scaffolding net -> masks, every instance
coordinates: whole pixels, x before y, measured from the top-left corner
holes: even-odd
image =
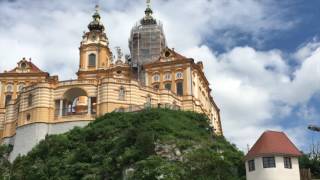
[[[131,35],[129,41],[129,46],[132,60],[132,64],[134,67],[138,67],[144,64],[153,62],[159,59],[160,56],[162,51],[166,48],[166,40],[161,22],[156,21],[152,21],[146,22],[142,20],[142,21],[138,23],[133,27],[131,31]]]

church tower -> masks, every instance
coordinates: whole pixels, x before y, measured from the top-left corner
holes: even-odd
[[[101,17],[99,13],[99,8],[100,7],[96,6],[96,10],[92,17],[93,19],[88,26],[89,32],[84,32],[81,43],[80,48],[80,62],[79,69],[78,73],[79,79],[84,78],[96,78],[97,71],[102,69],[106,69],[111,66],[112,60],[112,53],[108,46],[109,46],[109,41],[105,32],[105,28],[101,21]]]
[[[149,63],[156,61],[160,58],[161,53],[163,52],[166,47],[166,39],[164,33],[162,24],[158,21],[152,16],[153,12],[150,4],[150,0],[147,0],[147,7],[145,11],[145,16],[133,27],[131,31],[131,35],[129,39],[129,47],[132,58],[132,62],[134,67],[138,67],[143,65]]]

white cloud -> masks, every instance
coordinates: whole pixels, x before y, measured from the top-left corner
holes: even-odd
[[[237,47],[223,54],[218,54],[210,50],[207,46],[203,45],[204,46],[191,48],[185,51],[185,54],[198,60],[203,60],[205,65],[205,69],[213,90],[213,94],[214,98],[220,107],[223,121],[223,126],[226,136],[239,145],[244,150],[248,144],[252,145],[262,132],[267,129],[284,131],[291,135],[293,140],[301,147],[303,147],[307,137],[305,132],[308,121],[304,121],[302,125],[298,122],[292,127],[287,127],[282,125],[281,118],[292,113],[292,108],[297,105],[306,104],[313,95],[320,91],[320,70],[320,54],[316,48],[309,57],[303,60],[301,66],[293,72],[290,71],[290,66],[279,50],[273,50],[262,52],[249,47]],[[310,115],[311,107],[307,107],[301,113]],[[295,75],[294,79],[290,80],[293,73]],[[313,114],[317,111],[313,108],[312,112]],[[298,133],[294,134],[295,130]]]
[[[320,43],[318,42],[318,38],[314,38],[312,41],[302,45],[299,48],[296,53],[294,53],[293,57],[300,63],[309,57],[312,56],[313,53],[317,51],[316,50],[320,47]]]
[[[36,0],[31,2],[27,0],[18,0],[14,1],[2,1],[0,8],[0,40],[1,50],[9,53],[1,53],[0,58],[2,62],[0,65],[0,70],[9,69],[15,66],[15,62],[25,56],[30,57],[42,68],[52,73],[61,75],[60,78],[64,79],[74,77],[78,66],[78,47],[81,39],[82,31],[87,29],[86,26],[91,20],[94,5],[92,1],[86,0],[80,0],[76,2],[70,0],[60,1],[46,1]],[[163,21],[169,44],[171,47],[175,47],[179,50],[184,50],[199,44],[208,37],[213,38],[218,40],[221,34],[216,32],[223,30],[230,31],[238,31],[251,34],[258,36],[260,32],[271,30],[288,28],[290,23],[281,20],[279,16],[270,16],[270,13],[276,6],[253,0],[216,0],[212,1],[202,0],[193,1],[173,0],[171,1],[154,1],[153,8],[155,12],[155,17]],[[102,18],[107,30],[107,34],[110,40],[110,47],[121,46],[127,54],[128,52],[128,39],[131,27],[143,16],[145,0],[110,0],[106,1],[100,1]],[[225,44],[236,44],[237,38],[233,36],[234,40],[230,39]],[[224,44],[224,40],[220,39],[220,43]],[[245,6],[246,8],[239,8],[239,6]]]

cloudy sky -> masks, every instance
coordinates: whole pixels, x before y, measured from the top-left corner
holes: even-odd
[[[247,145],[252,145],[262,132],[266,130],[278,130],[286,132],[299,147],[307,152],[312,141],[320,141],[320,135],[310,132],[306,128],[308,124],[320,124],[320,22],[319,0],[169,0],[153,0],[152,5],[155,17],[163,22],[169,46],[187,56],[204,62],[206,74],[211,84],[214,99],[221,109],[222,123],[226,137],[245,151]],[[22,57],[30,57],[39,67],[53,75],[59,75],[61,80],[66,80],[74,78],[78,67],[79,54],[78,49],[83,31],[87,31],[87,26],[91,19],[95,4],[100,3],[102,19],[106,27],[111,49],[119,45],[128,54],[128,39],[131,27],[143,16],[145,5],[145,0],[26,0],[0,0],[0,71],[12,69]]]

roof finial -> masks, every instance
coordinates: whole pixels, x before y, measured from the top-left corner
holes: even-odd
[[[147,18],[151,18],[151,16],[153,13],[153,12],[151,8],[151,0],[147,0],[146,3],[147,3],[147,7],[145,11],[146,16]]]
[[[157,24],[156,20],[152,17],[153,12],[151,8],[151,0],[146,0],[147,8],[146,6],[145,14],[144,18],[141,20],[141,24],[144,25],[148,25]]]
[[[95,10],[98,14],[100,8],[98,4],[95,6]]]
[[[151,0],[146,0],[147,6],[147,8],[151,8]]]

